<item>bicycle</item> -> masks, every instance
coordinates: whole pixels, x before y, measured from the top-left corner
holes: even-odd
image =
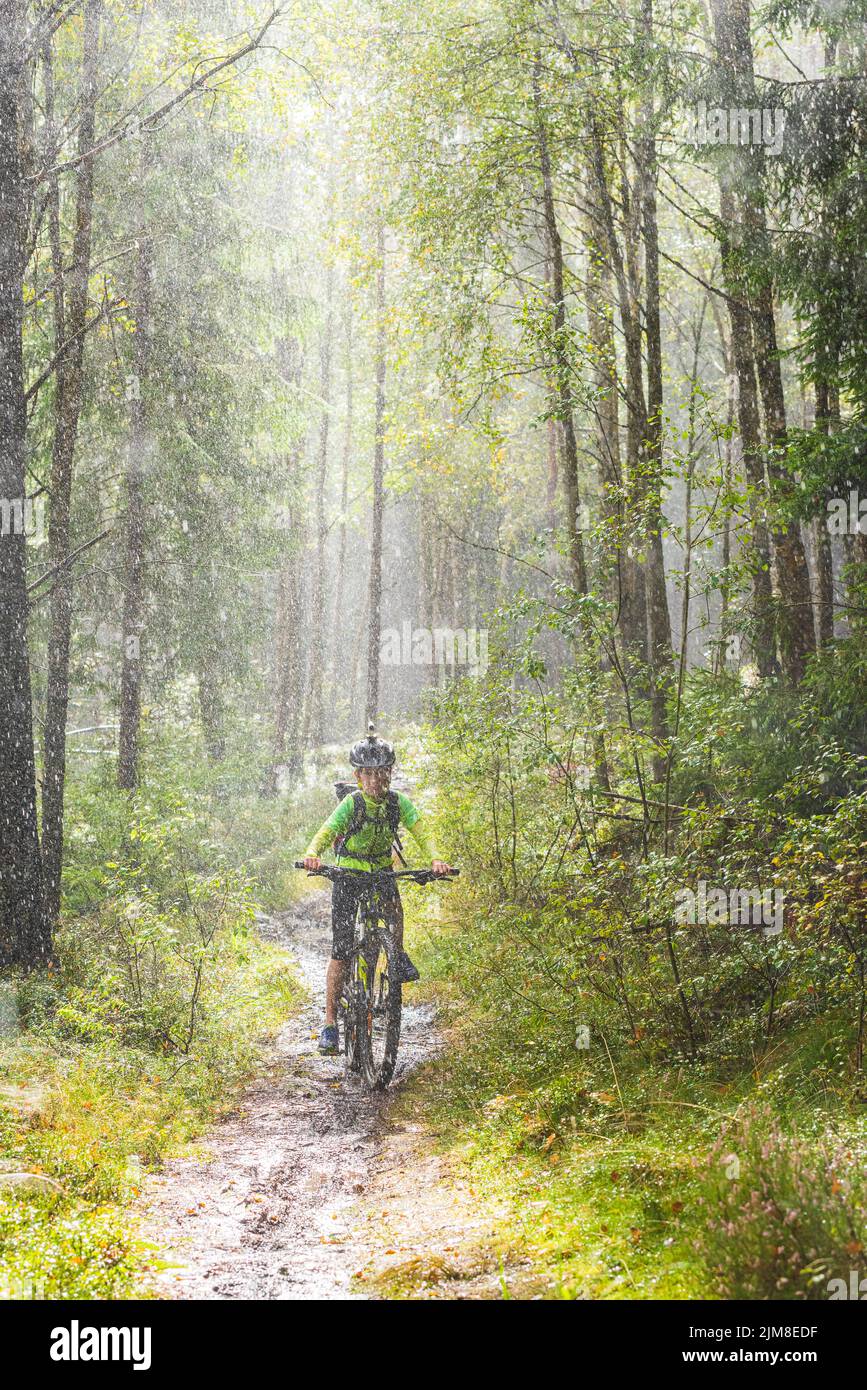
[[[402,1007],[402,985],[397,979],[399,948],[385,920],[377,888],[378,883],[404,878],[422,884],[451,881],[460,872],[454,868],[449,875],[437,875],[430,869],[368,871],[321,865],[318,869],[308,870],[309,876],[321,876],[331,881],[350,876],[364,881],[364,892],[360,895],[356,918],[354,944],[348,961],[340,1009],[347,1072],[361,1074],[371,1089],[384,1091],[392,1078],[396,1062],[400,1036]],[[304,868],[304,861],[295,861],[296,869]]]

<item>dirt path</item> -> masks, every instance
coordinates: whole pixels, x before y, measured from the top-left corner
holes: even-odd
[[[342,1059],[321,1058],[314,1038],[321,1021],[321,996],[329,940],[328,897],[316,894],[291,913],[259,922],[262,933],[291,950],[313,1001],[278,1033],[266,1071],[245,1091],[238,1109],[191,1156],[172,1161],[145,1185],[142,1233],[174,1267],[153,1276],[159,1294],[176,1299],[340,1299],[375,1296],[386,1274],[389,1292],[418,1297],[490,1297],[498,1295],[500,1262],[493,1249],[497,1213],[482,1210],[471,1189],[451,1174],[424,1127],[391,1119],[402,1082],[440,1046],[430,1009],[405,1004],[399,1061],[390,1092],[374,1095],[345,1075]]]

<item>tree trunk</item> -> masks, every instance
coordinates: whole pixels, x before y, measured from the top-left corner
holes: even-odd
[[[628,522],[628,501],[641,495],[641,455],[647,427],[647,413],[644,395],[641,330],[633,278],[619,242],[607,177],[601,133],[595,118],[591,114],[589,132],[591,155],[591,204],[600,242],[615,278],[624,346],[624,390],[626,405],[626,469],[624,505],[624,520]],[[620,580],[619,624],[626,653],[640,663],[650,663],[645,572],[634,552],[631,523],[624,531],[621,541],[622,566]],[[624,188],[624,208],[628,207],[628,189]]]
[[[574,423],[571,381],[571,366],[568,353],[562,244],[555,209],[550,158],[539,87],[539,64],[537,60],[534,76],[533,92],[537,126],[537,138],[542,179],[543,213],[549,252],[551,303],[554,323],[553,344],[556,416],[560,423],[563,443],[562,460],[566,515],[566,532],[572,584],[580,595],[587,595],[587,582],[578,469],[578,452]]]
[[[546,524],[553,537],[557,527],[559,478],[559,456],[558,421],[550,416],[546,422],[547,464],[546,489]]]
[[[606,521],[614,530],[619,554],[623,523],[622,506],[622,471],[620,446],[617,365],[613,325],[610,314],[611,288],[610,268],[599,256],[594,236],[588,226],[585,240],[588,262],[586,294],[588,340],[593,354],[594,413],[599,475],[603,498],[603,513]]]
[[[366,712],[366,723],[375,722],[379,705],[382,582],[382,551],[384,508],[384,430],[386,363],[385,314],[385,243],[384,228],[380,226],[377,241],[377,254],[379,265],[376,278],[375,307],[376,324],[373,495],[368,596],[368,634]]]
[[[773,534],[779,593],[779,642],[783,669],[790,682],[797,683],[804,676],[808,657],[815,652],[812,599],[807,561],[799,525],[793,522],[775,528]],[[753,314],[757,372],[764,408],[766,441],[769,451],[769,476],[778,486],[786,483],[786,475],[779,461],[787,445],[787,427],[782,378],[777,346],[774,313],[770,285],[762,285]]]
[[[832,548],[825,518],[820,516],[813,522],[816,563],[817,593],[816,625],[818,644],[825,647],[834,641],[834,605]],[[830,430],[831,418],[831,408],[827,382],[817,381],[816,388],[814,426],[817,432],[827,436]]]
[[[662,495],[663,451],[663,384],[658,232],[656,201],[657,172],[652,85],[648,80],[642,104],[641,135],[638,141],[645,268],[645,328],[647,367],[647,419],[644,479],[645,517],[648,539],[646,586],[651,684],[652,725],[654,737],[662,744],[668,737],[667,703],[673,680],[672,635],[664,569]],[[642,0],[641,27],[646,46],[645,58],[648,63],[653,41],[653,19],[652,0]],[[665,762],[660,753],[655,760],[655,776],[658,781],[665,776]]]
[[[736,267],[734,247],[728,235],[721,240],[721,260],[731,331],[731,352],[737,384],[737,408],[744,472],[750,492],[749,505],[752,529],[753,643],[759,675],[766,678],[777,673],[777,667],[772,595],[770,539],[765,516],[767,486],[761,448],[759,409],[750,315],[742,296],[743,288]],[[720,185],[720,221],[723,227],[734,229],[736,214],[735,198],[729,188]]]
[[[149,435],[147,404],[152,332],[153,246],[143,226],[140,232],[133,308],[135,316],[134,365],[130,405],[130,428],[126,483],[127,507],[123,588],[123,633],[118,770],[118,787],[129,790],[138,787],[141,702],[142,639],[144,602],[144,551],[145,531],[143,474],[153,445]],[[144,180],[146,159],[142,159],[141,176]]]
[[[319,450],[315,486],[314,506],[316,530],[316,549],[313,574],[311,611],[317,632],[311,648],[308,692],[309,732],[312,743],[318,746],[323,736],[323,670],[326,658],[325,581],[325,563],[327,534],[325,504],[325,488],[327,475],[331,402],[331,374],[333,319],[333,268],[329,265],[326,273],[325,314],[320,345],[320,393],[323,411],[320,429]]]
[[[280,529],[286,540],[279,572],[275,610],[274,725],[270,765],[263,778],[262,795],[276,795],[279,768],[285,764],[294,773],[300,772],[302,763],[300,749],[303,685],[303,656],[301,636],[304,612],[300,546],[304,529],[302,507],[294,502],[290,506],[287,501],[297,488],[297,474],[306,449],[306,441],[303,437],[283,460],[287,504],[281,508]],[[300,342],[288,332],[279,338],[275,346],[276,369],[285,385],[297,390],[303,377],[304,357]],[[287,294],[285,283],[275,274],[273,278],[273,295],[282,312],[288,317],[292,300]]]
[[[70,552],[70,511],[75,454],[82,399],[84,351],[92,238],[93,183],[94,160],[86,159],[78,166],[75,219],[68,305],[65,301],[65,281],[57,177],[51,181],[49,219],[54,291],[55,352],[68,340],[73,344],[56,368],[54,404],[55,422],[51,472],[49,526],[49,567],[58,572],[51,593],[45,721],[42,808],[42,846],[46,911],[53,925],[59,916],[63,851],[63,826],[73,580],[68,563]],[[97,91],[97,69],[101,13],[100,0],[91,0],[85,10],[78,151],[81,155],[94,146]],[[49,140],[53,138],[53,79],[50,44],[45,51],[46,112]]]
[[[271,764],[265,776],[262,791],[268,797],[276,794],[279,768],[285,763],[294,774],[301,770],[299,746],[302,694],[302,671],[301,626],[303,619],[303,602],[299,552],[295,538],[300,528],[295,524],[286,528],[290,536],[278,576],[275,628],[275,712]],[[294,519],[286,512],[286,520],[291,523]]]
[[[27,626],[26,543],[23,528],[14,524],[15,509],[22,515],[25,502],[26,417],[23,380],[22,323],[26,196],[21,147],[22,88],[26,77],[25,43],[27,8],[23,0],[0,0],[0,506],[0,755],[0,964],[34,968],[50,959],[51,931],[44,904],[42,865],[37,828],[35,761]]]
[[[586,509],[582,507],[579,482],[577,441],[575,432],[565,297],[564,263],[561,238],[556,215],[550,155],[540,92],[540,62],[537,56],[534,72],[533,92],[542,183],[542,206],[550,259],[550,285],[554,318],[553,352],[557,415],[563,439],[562,469],[566,510],[566,528],[572,584],[582,598],[589,594],[583,534],[587,525]],[[604,739],[601,729],[602,711],[597,698],[591,694],[591,719],[596,728],[593,737],[597,779],[604,788],[610,787]],[[579,623],[588,664],[598,669],[597,642],[586,610],[582,605],[579,609]]]
[[[329,665],[331,687],[336,690],[345,681],[345,671],[341,674],[342,654],[339,648],[340,637],[348,630],[345,610],[348,491],[350,466],[353,438],[353,373],[352,304],[347,291],[345,303],[344,322],[346,361],[344,431],[341,467],[340,494],[340,519],[338,535],[338,551],[331,636],[331,651]]]
[[[714,296],[710,296],[709,300],[716,323],[723,354],[727,385],[726,426],[723,461],[722,484],[724,497],[730,496],[733,482],[733,434],[737,394],[737,385],[730,339],[726,337]],[[720,590],[719,640],[716,646],[713,667],[715,674],[721,674],[726,668],[730,630],[731,584],[731,542],[732,532],[730,508],[727,504],[723,509],[722,576]]]
[[[755,277],[748,298],[752,317],[756,368],[764,411],[769,480],[781,486],[786,478],[779,460],[787,444],[786,411],[777,343],[772,284],[767,274],[770,252],[764,201],[764,146],[734,146],[731,153],[744,225],[750,239],[749,250]],[[789,680],[796,684],[804,674],[807,658],[815,650],[809,573],[799,526],[792,523],[774,529],[774,544],[779,594],[779,643],[783,669]],[[718,61],[728,81],[728,93],[732,106],[761,107],[755,84],[749,0],[711,0]],[[721,174],[721,188],[726,181]]]

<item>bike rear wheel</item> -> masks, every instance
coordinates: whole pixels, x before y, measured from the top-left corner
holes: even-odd
[[[363,1071],[368,1084],[373,1089],[381,1090],[387,1087],[393,1075],[397,1057],[401,1029],[402,995],[401,985],[398,979],[398,949],[389,932],[376,932],[365,942],[363,953],[366,966],[366,982],[363,1019],[364,1049]]]

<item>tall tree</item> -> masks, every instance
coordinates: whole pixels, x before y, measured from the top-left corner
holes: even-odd
[[[34,967],[49,959],[52,935],[45,907],[41,856],[37,828],[35,760],[28,644],[25,536],[14,520],[25,512],[26,419],[22,348],[22,323],[27,199],[22,150],[22,125],[25,88],[31,79],[27,50],[27,7],[23,0],[0,0],[0,514],[0,784],[0,962]]]
[[[349,503],[349,477],[353,443],[353,356],[352,301],[348,288],[345,294],[343,319],[345,363],[345,389],[343,435],[340,477],[338,547],[332,621],[330,625],[331,641],[329,661],[330,682],[333,690],[345,683],[346,672],[339,669],[340,659],[339,635],[342,627],[346,591],[347,547],[347,515]]]
[[[325,498],[329,456],[329,443],[332,406],[331,402],[334,274],[333,263],[326,268],[323,315],[320,333],[320,369],[319,390],[322,409],[314,487],[315,548],[311,608],[315,623],[320,626],[325,623],[325,577],[327,529]],[[323,679],[327,648],[325,640],[316,640],[311,647],[305,723],[305,741],[321,742],[323,735]]]
[[[56,573],[51,593],[42,798],[42,845],[47,913],[53,923],[59,915],[63,850],[63,822],[66,767],[66,729],[69,698],[69,665],[73,599],[73,577],[70,564],[70,515],[75,454],[83,396],[85,336],[89,303],[89,284],[93,227],[94,159],[85,157],[95,144],[101,0],[90,0],[85,9],[79,108],[78,154],[82,158],[75,172],[75,217],[68,299],[66,292],[65,254],[61,234],[60,195],[57,173],[49,181],[49,210],[56,354],[62,353],[55,372],[54,433],[50,482],[50,504],[48,537],[50,566]],[[54,162],[53,78],[50,42],[45,50],[46,112],[49,137],[48,162]]]
[[[551,309],[553,318],[551,339],[556,410],[563,438],[563,480],[565,499],[566,534],[572,582],[580,595],[586,596],[588,587],[583,535],[577,447],[572,398],[572,367],[569,357],[568,330],[566,316],[563,252],[554,198],[551,161],[540,87],[540,58],[536,55],[533,76],[533,98],[542,186],[542,209],[550,262]]]
[[[380,222],[377,235],[377,266],[375,282],[375,353],[374,366],[375,388],[373,478],[367,628],[368,636],[366,702],[366,723],[375,722],[379,707],[383,545],[386,376],[385,269],[385,239],[384,224]]]
[[[636,196],[640,196],[645,273],[645,302],[644,311],[648,409],[643,477],[647,539],[647,574],[646,585],[653,732],[660,748],[668,733],[666,706],[673,675],[672,632],[666,589],[663,547],[663,516],[662,509],[664,432],[663,413],[663,374],[659,242],[657,212],[657,165],[653,79],[654,51],[653,0],[642,0],[639,28],[647,74],[642,85],[638,154],[638,188]],[[658,752],[655,762],[657,780],[664,776],[664,761]]]
[[[144,212],[145,186],[150,159],[145,151],[141,159],[140,181],[141,210],[139,225],[133,309],[135,316],[134,371],[129,384],[129,433],[126,475],[126,524],[124,542],[121,692],[117,779],[119,788],[132,790],[139,784],[143,621],[144,616],[145,512],[144,477],[153,448],[148,418],[149,386],[152,353],[154,272],[154,248]]]
[[[749,297],[757,378],[763,405],[769,479],[781,493],[787,480],[782,462],[787,442],[786,410],[777,337],[772,278],[768,269],[771,258],[765,205],[763,144],[732,146],[727,163],[737,179],[738,194],[728,189],[739,209],[751,265]],[[777,522],[773,534],[779,593],[779,641],[783,670],[791,681],[798,682],[804,674],[806,660],[815,648],[809,575],[805,551],[797,523]],[[755,82],[749,0],[711,0],[717,53],[730,110],[761,108]]]
[[[739,268],[738,249],[732,242],[737,233],[735,196],[727,181],[722,181],[720,191],[720,238],[722,273],[727,292],[726,301],[730,324],[731,358],[737,383],[736,400],[742,463],[748,488],[752,536],[749,560],[753,588],[752,639],[757,668],[763,678],[778,672],[771,572],[771,548],[767,517],[767,484],[762,447],[758,392],[751,317],[746,300],[746,289]]]

